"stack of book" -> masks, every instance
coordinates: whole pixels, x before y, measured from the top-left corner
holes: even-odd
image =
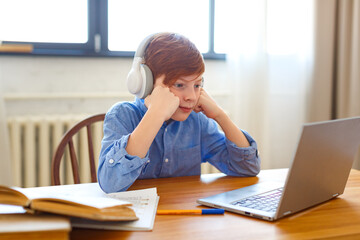
[[[35,214],[27,214],[22,207],[13,206],[9,205],[0,205],[0,239],[32,239],[36,240],[41,239],[46,239],[63,240],[68,239],[69,233],[71,229],[71,226],[68,218],[63,216],[43,213],[34,215]]]
[[[152,230],[154,222],[159,197],[155,188],[106,194],[102,191],[97,183],[88,183],[84,184],[78,184],[29,188],[9,187],[0,185],[0,204],[5,204],[0,206],[0,236],[6,234],[25,232],[29,232],[29,229],[19,227],[27,224],[20,224],[21,221],[33,222],[34,225],[41,221],[49,223],[47,229],[41,229],[37,231],[35,227],[33,232],[60,232],[65,233],[70,231],[71,227],[77,227],[116,230],[141,231]],[[58,224],[57,226],[49,224],[51,219]],[[21,208],[17,207],[16,210],[11,210],[11,206],[21,206]],[[46,224],[37,224],[46,228]],[[13,226],[11,229],[7,226]]]

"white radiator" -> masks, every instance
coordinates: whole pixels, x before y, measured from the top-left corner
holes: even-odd
[[[89,115],[73,116],[60,115],[58,116],[25,116],[9,118],[8,123],[10,138],[13,178],[14,185],[23,187],[46,186],[51,185],[51,162],[53,154],[63,135],[69,128]],[[81,182],[90,182],[90,173],[86,130],[84,128],[75,139],[74,142],[78,156],[80,176]],[[61,169],[61,184],[69,184],[73,183],[71,165],[68,156],[68,148],[67,146]],[[93,139],[95,159],[97,167],[103,133],[101,122],[94,124],[93,133]],[[214,167],[207,163],[201,165],[202,173],[209,173],[218,172]]]
[[[13,178],[14,185],[23,187],[46,186],[51,185],[51,162],[53,154],[63,135],[68,129],[87,116],[70,116],[63,115],[59,116],[25,116],[9,118],[8,122],[11,151]],[[78,156],[80,176],[81,182],[90,182],[90,172],[89,167],[87,139],[86,130],[81,130],[79,136],[76,136],[74,142]],[[73,183],[71,165],[68,158],[68,149],[66,148],[65,156],[62,161],[61,172],[61,184],[69,184]],[[101,144],[101,139],[103,134],[101,122],[94,124],[93,133],[93,140],[96,162],[99,155]]]

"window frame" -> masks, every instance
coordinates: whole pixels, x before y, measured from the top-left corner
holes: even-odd
[[[4,41],[1,44],[29,44],[33,46],[33,51],[29,53],[9,52],[0,52],[0,55],[29,55],[52,56],[68,56],[91,57],[133,57],[136,51],[110,51],[108,48],[108,0],[88,0],[88,41],[85,43],[50,43],[28,42]],[[215,59],[224,60],[226,56],[225,54],[215,53],[214,48],[214,32],[215,10],[215,0],[209,0],[209,52],[203,53],[204,59]]]

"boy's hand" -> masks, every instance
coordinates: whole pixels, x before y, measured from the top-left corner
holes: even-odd
[[[197,104],[195,108],[194,109],[195,112],[202,112],[209,118],[215,119],[223,113],[223,111],[211,97],[203,88],[201,90],[199,99]]]
[[[151,94],[145,98],[145,105],[149,110],[153,111],[161,118],[165,121],[171,118],[171,117],[177,109],[179,107],[180,101],[178,97],[173,94],[167,86],[163,84],[163,81],[165,77],[165,75],[163,75],[156,79],[155,83],[154,88]]]

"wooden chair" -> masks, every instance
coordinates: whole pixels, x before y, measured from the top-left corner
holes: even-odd
[[[96,182],[97,180],[95,165],[94,152],[93,144],[92,139],[92,132],[91,127],[94,122],[104,121],[105,114],[98,114],[89,117],[81,121],[74,126],[65,133],[56,150],[53,156],[51,169],[52,177],[52,185],[60,185],[60,164],[64,154],[66,146],[69,146],[70,157],[72,170],[73,174],[74,183],[76,184],[80,183],[79,169],[78,162],[75,151],[73,140],[73,136],[79,132],[83,127],[86,127],[87,131],[88,148],[89,154],[90,168],[91,178],[91,182]]]

